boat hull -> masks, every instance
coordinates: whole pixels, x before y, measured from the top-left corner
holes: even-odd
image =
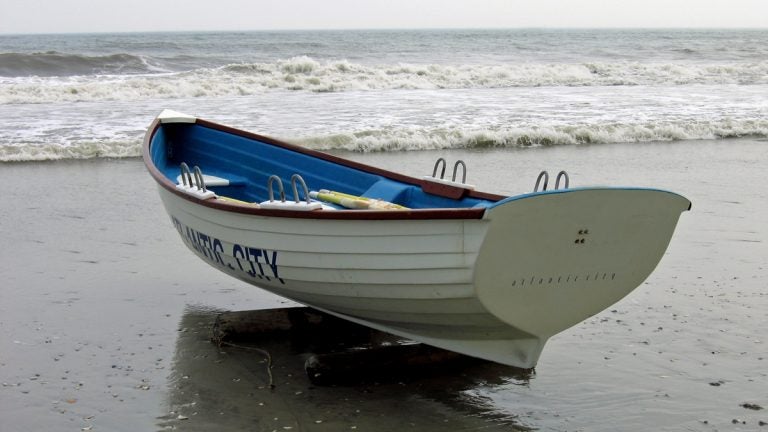
[[[171,220],[187,247],[209,265],[238,279],[303,304],[349,320],[421,342],[473,356],[523,368],[534,367],[548,338],[616,303],[644,281],[663,257],[681,213],[690,208],[690,201],[672,192],[633,188],[568,188],[509,197],[478,191],[467,185],[432,177],[413,178],[166,110],[155,120],[145,136],[144,159]],[[300,202],[295,180],[300,177],[319,197],[333,189],[342,196],[388,203],[388,210],[317,209],[320,203],[309,203],[310,191],[303,192],[306,205]],[[272,199],[274,179],[294,187],[295,202]],[[210,179],[211,190],[206,190],[205,179]]]
[[[228,212],[200,205],[161,187],[159,193],[176,229],[187,246],[208,264],[234,277],[294,301],[367,326],[468,355],[523,368],[534,367],[548,338],[615,303],[642,283],[662,257],[681,212],[690,204],[678,195],[653,190],[589,189],[525,196],[496,205],[481,219],[425,220],[335,220],[283,218]]]

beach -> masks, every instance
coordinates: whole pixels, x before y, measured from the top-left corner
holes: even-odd
[[[549,431],[675,431],[768,430],[768,325],[768,191],[764,180],[768,157],[768,31],[757,29],[518,29],[153,32],[0,35],[0,181],[5,193],[0,220],[0,431],[244,431],[536,430]],[[187,250],[163,208],[154,183],[139,157],[146,127],[165,108],[414,176],[429,175],[437,158],[467,162],[467,181],[483,191],[511,195],[531,192],[540,170],[569,172],[571,188],[594,185],[657,188],[681,194],[692,202],[692,210],[683,213],[665,256],[647,281],[619,303],[550,339],[533,374],[486,362],[406,378],[386,373],[351,385],[311,385],[302,368],[307,355],[290,340],[270,340],[275,388],[269,389],[264,356],[257,352],[210,343],[211,327],[219,312],[300,306],[221,274]]]
[[[49,430],[266,430],[541,430],[636,431],[659,430],[764,430],[768,421],[768,232],[764,221],[768,203],[763,171],[768,164],[768,142],[763,138],[734,139],[368,153],[334,152],[340,156],[416,176],[428,174],[436,157],[464,160],[468,166],[468,181],[489,192],[516,194],[531,191],[539,170],[568,171],[572,187],[598,185],[654,187],[678,192],[692,201],[692,210],[683,214],[668,250],[655,272],[637,290],[607,310],[550,339],[533,374],[486,362],[444,375],[341,386],[314,386],[304,376],[302,354],[277,345],[274,355],[275,389],[268,389],[263,357],[250,351],[217,347],[209,341],[211,324],[219,311],[287,307],[295,304],[223,275],[193,256],[178,237],[162,207],[155,188],[140,159],[134,158],[3,164],[0,176],[6,195],[0,211],[0,232],[5,244],[0,253],[0,429],[4,431]]]

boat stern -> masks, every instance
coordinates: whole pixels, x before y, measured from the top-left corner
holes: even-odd
[[[641,284],[656,267],[666,250],[681,213],[689,209],[691,204],[686,198],[670,192],[647,189],[572,189],[512,197],[495,205],[487,211],[486,217],[491,223],[477,260],[475,282],[478,298],[494,316],[516,328],[545,340],[551,336],[574,325],[614,304]]]

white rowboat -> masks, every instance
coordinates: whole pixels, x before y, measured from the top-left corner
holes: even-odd
[[[674,193],[657,189],[612,187],[560,188],[508,197],[481,192],[454,179],[437,178],[437,165],[432,177],[413,178],[166,110],[150,126],[144,142],[144,160],[159,189],[160,196],[176,230],[190,250],[218,270],[273,293],[336,316],[380,330],[464,354],[522,368],[534,367],[548,338],[609,307],[635,289],[648,277],[664,254],[682,211],[690,210],[690,201]],[[345,198],[393,205],[368,209],[349,209],[338,204]],[[309,198],[327,196],[326,191],[339,191],[338,202],[320,202]],[[280,193],[280,184],[286,185],[288,199]]]

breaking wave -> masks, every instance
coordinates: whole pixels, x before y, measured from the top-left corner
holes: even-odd
[[[594,125],[552,126],[498,129],[466,130],[427,130],[423,129],[388,131],[369,131],[304,138],[297,141],[311,148],[321,150],[342,150],[364,152],[453,149],[516,148],[562,145],[595,144],[693,140],[752,137],[768,137],[768,119],[763,120],[681,123],[630,125],[616,124]]]
[[[119,100],[172,99],[202,97],[248,96],[275,90],[317,92],[334,92],[401,89],[463,89],[562,86],[629,86],[706,84],[729,85],[753,85],[768,84],[768,61],[726,64],[671,64],[634,62],[561,64],[524,63],[485,65],[401,64],[379,65],[363,65],[344,60],[321,62],[305,56],[268,63],[245,63],[181,72],[170,72],[151,65],[144,58],[128,55],[118,55],[101,57],[66,56],[55,52],[28,56],[24,54],[0,54],[0,76],[11,74],[13,78],[0,78],[0,104],[46,103]],[[28,69],[37,70],[36,74],[24,73],[26,63],[36,63]],[[69,74],[56,75],[64,63]],[[18,66],[7,57],[19,60]]]
[[[676,122],[649,124],[616,124],[530,127],[489,129],[433,129],[421,128],[382,130],[369,130],[327,135],[287,138],[292,142],[314,149],[328,151],[338,150],[360,152],[382,152],[449,149],[518,148],[561,145],[600,144],[711,139],[749,137],[768,138],[768,119],[738,121],[728,120],[713,122]],[[141,153],[141,136],[137,135],[134,140],[108,141],[74,141],[56,144],[32,143],[13,145],[0,145],[0,162],[103,158],[138,157]]]
[[[69,143],[63,146],[59,144],[40,144],[0,145],[0,162],[55,161],[59,160],[105,158],[116,158],[137,157],[141,155],[141,143],[136,141],[124,142],[109,142],[82,141]]]
[[[129,54],[115,54],[100,56],[92,56],[76,54],[66,54],[53,51],[38,53],[0,53],[0,76],[7,77],[53,77],[99,75],[124,75],[154,73],[167,70],[158,65],[154,65],[145,57]]]

